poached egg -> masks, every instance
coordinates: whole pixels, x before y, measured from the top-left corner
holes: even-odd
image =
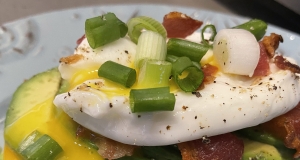
[[[143,146],[154,146],[174,144],[183,142],[221,134],[257,125],[285,113],[295,107],[300,98],[300,85],[298,76],[291,72],[286,70],[279,70],[274,64],[270,63],[271,73],[267,76],[258,78],[238,75],[219,71],[213,83],[206,85],[204,89],[191,93],[183,92],[170,81],[171,92],[175,94],[176,101],[175,106],[173,111],[165,111],[142,113],[132,113],[130,109],[129,100],[129,93],[130,89],[125,88],[108,80],[98,77],[97,70],[104,62],[110,60],[129,67],[133,67],[136,48],[135,44],[126,37],[99,48],[93,50],[89,45],[86,39],[77,47],[74,54],[82,55],[83,58],[72,64],[60,63],[59,69],[62,77],[70,82],[71,86],[71,91],[56,96],[54,103],[57,107],[61,109],[81,125],[99,134],[122,143]],[[216,65],[213,54],[208,54],[203,59]],[[245,75],[251,75],[251,73]]]

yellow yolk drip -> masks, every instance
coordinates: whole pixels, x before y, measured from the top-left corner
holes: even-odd
[[[23,140],[26,137],[36,130],[44,134],[47,134],[55,140],[63,148],[63,152],[56,158],[60,160],[75,159],[103,160],[96,150],[89,148],[87,145],[76,138],[76,132],[77,124],[67,115],[62,111],[58,110],[52,103],[53,99],[49,99],[41,104],[36,106],[31,110],[5,129],[5,139],[12,143],[9,144],[11,148],[18,148],[19,145]],[[4,153],[4,157],[11,157],[9,158],[20,159],[16,156],[14,156],[13,150],[6,146]]]
[[[201,66],[203,66],[207,64],[208,64],[218,67],[219,71],[220,69],[220,68],[217,61],[216,60],[213,54],[213,51],[211,50],[209,50],[203,57],[200,62]]]
[[[106,79],[98,76],[98,68],[100,67],[92,67],[94,68],[89,68],[80,70],[74,74],[70,81],[69,80],[70,85],[70,89],[72,89],[86,81],[89,80],[103,78],[101,79],[105,79],[105,87],[100,86],[102,85],[92,83],[88,84],[86,84],[92,88],[97,89],[98,89],[105,93],[108,97],[117,96],[129,96],[129,93],[131,89],[140,89],[136,82],[131,88],[127,88],[121,85]],[[173,93],[177,92],[179,89],[179,88],[173,80],[171,80],[169,81],[170,91]]]
[[[75,73],[69,82],[70,84],[70,89],[71,89],[82,83],[87,80],[95,79],[99,78],[98,73],[98,68],[100,67],[94,67],[90,68],[82,69]]]

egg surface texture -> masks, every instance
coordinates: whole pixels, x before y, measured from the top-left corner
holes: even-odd
[[[105,61],[111,60],[133,68],[136,47],[137,46],[125,37],[114,42],[94,50],[90,48],[85,39],[76,49],[75,54],[81,55],[79,59],[72,63],[64,62],[60,63],[59,69],[63,78],[69,81],[72,87],[70,91],[56,96],[54,103],[56,106],[61,108],[75,121],[87,128],[106,137],[126,144],[146,146],[167,145],[198,139],[204,136],[213,136],[260,124],[269,120],[292,109],[299,102],[300,96],[300,84],[297,76],[289,71],[285,70],[279,70],[275,65],[271,63],[271,74],[261,78],[230,74],[218,72],[213,83],[207,85],[196,94],[184,92],[178,89],[170,90],[175,93],[176,101],[174,111],[167,111],[140,113],[132,113],[129,104],[129,93],[130,89],[125,88],[107,80],[97,76],[97,70]]]

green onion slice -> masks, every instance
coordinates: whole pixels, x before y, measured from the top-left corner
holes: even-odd
[[[85,22],[85,34],[87,39],[90,46],[94,49],[114,41],[120,38],[125,36],[127,33],[128,29],[127,25],[116,17],[115,14],[111,13],[107,13],[107,14],[100,16],[88,19]]]
[[[212,41],[214,41],[214,39],[217,33],[215,26],[210,24],[211,25],[206,25],[202,30],[201,32],[202,42],[207,45],[209,45],[209,44],[204,38],[204,32],[208,29],[212,30],[211,31],[211,35],[209,39],[207,40]]]
[[[134,43],[138,43],[138,41],[139,37],[144,30],[148,30],[156,32],[160,34],[165,40],[167,36],[166,28],[165,30],[164,26],[161,23],[152,18],[144,16],[138,16],[140,17],[135,17],[130,19],[127,23],[128,27],[128,34],[131,39]]]
[[[128,88],[129,88],[135,83],[136,79],[136,71],[133,69],[123,65],[117,63],[112,61],[107,61],[103,64],[102,64],[98,71],[98,75],[99,77],[103,77],[112,81],[120,84]]]
[[[45,134],[38,139],[32,144],[22,151],[21,154],[22,155],[28,160],[40,160],[44,159],[51,160],[55,159],[56,156],[63,151],[60,145],[53,139],[49,136],[49,135]]]
[[[167,61],[173,63],[178,60],[179,57],[172,55],[167,55],[166,60]],[[199,69],[201,69],[200,63],[198,62],[192,61],[192,64]]]
[[[204,76],[203,72],[199,68],[195,67],[191,60],[187,57],[180,57],[173,63],[172,64],[172,74],[176,83],[183,91],[187,92],[191,92],[196,91],[202,82],[204,78]]]
[[[165,39],[159,34],[155,32],[151,31],[146,31],[142,33],[138,41],[138,43],[135,58],[135,67],[139,68],[141,65],[141,60],[146,59],[162,60],[161,61],[165,60],[167,52],[167,47]]]
[[[191,59],[192,61],[199,62],[209,49],[210,47],[207,45],[197,43],[185,40],[173,38],[170,38],[167,44],[167,54],[170,55],[174,55],[180,57],[185,56]]]
[[[267,23],[261,20],[257,19],[251,19],[253,20],[249,20],[249,21],[234,27],[232,28],[239,29],[244,29],[250,32],[256,37],[257,41],[258,41],[265,35],[268,25]]]
[[[43,135],[43,134],[36,130],[34,131],[28,136],[19,144],[18,151],[20,153],[24,150],[29,146],[32,144]]]
[[[175,97],[173,93],[170,93],[170,91],[169,87],[162,87],[160,88],[139,89],[132,89],[130,92],[130,105],[132,113],[141,112],[145,112],[164,111],[170,111],[174,110],[175,102]]]
[[[171,75],[172,65],[170,62],[154,60],[146,60],[144,61],[143,62],[141,68],[139,72],[138,83],[137,83],[139,88],[150,88],[165,87],[169,86],[169,78]]]

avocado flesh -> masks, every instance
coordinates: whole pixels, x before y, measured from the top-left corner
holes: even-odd
[[[41,103],[50,98],[54,98],[60,86],[61,77],[59,72],[57,68],[53,68],[53,69],[40,73],[34,76],[19,86],[13,95],[13,97],[9,107],[6,114],[5,127],[5,128],[14,122],[20,117],[29,111],[35,106]]]
[[[271,145],[258,142],[245,139],[244,140],[244,149],[243,160],[283,160],[280,153],[278,151],[275,147]]]
[[[257,142],[259,142],[263,145],[261,146],[268,145],[274,147],[280,155],[281,159],[286,160],[294,159],[293,156],[296,151],[297,150],[287,148],[284,144],[283,141],[275,137],[272,134],[265,132],[259,125],[257,126],[246,128],[235,132],[240,136]],[[245,150],[244,154],[247,154],[247,151]],[[264,147],[262,151],[265,152],[265,151]],[[251,160],[255,160],[257,159],[253,159]],[[299,157],[297,160],[300,159]]]
[[[70,159],[93,159],[102,160],[103,158],[99,155],[95,149],[91,148],[81,140],[77,139],[75,133],[78,126],[71,118],[60,109],[55,107],[53,103],[53,100],[57,94],[69,91],[69,86],[67,81],[62,80],[59,72],[57,68],[55,68],[36,75],[26,81],[18,87],[14,94],[10,105],[7,112],[4,131],[5,145],[7,151],[4,150],[3,154],[6,159],[21,159],[18,157],[20,153],[18,150],[22,141],[31,133],[36,130],[42,132],[40,133],[49,135],[63,147],[63,152],[56,157],[59,158],[66,157]],[[13,155],[8,152],[19,153]]]

